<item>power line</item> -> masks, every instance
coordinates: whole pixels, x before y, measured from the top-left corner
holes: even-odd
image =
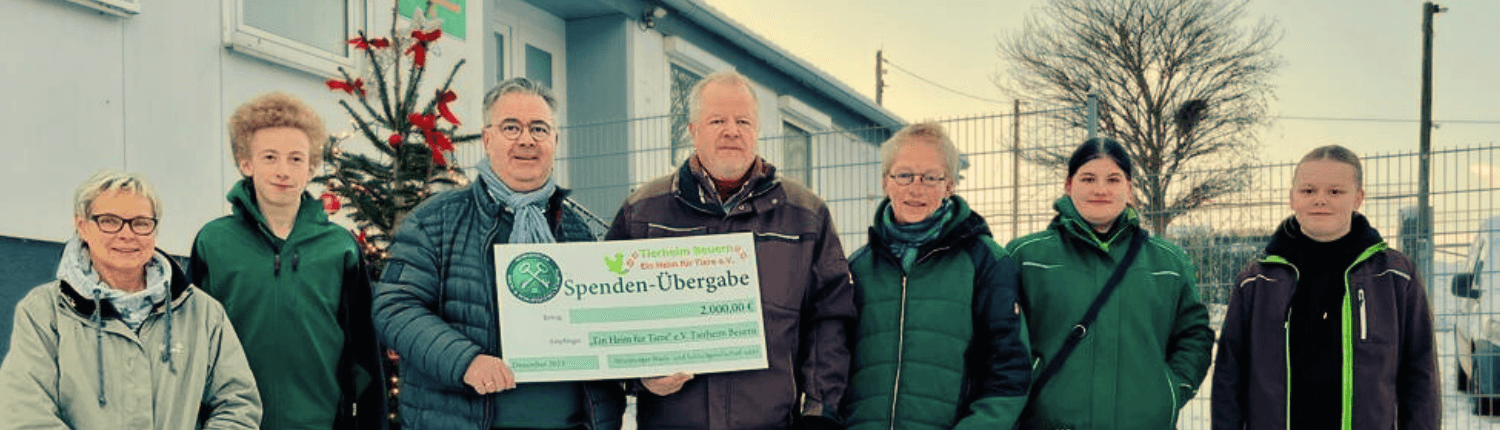
[[[1297,120],[1318,121],[1338,121],[1361,122],[1399,123],[1414,123],[1419,121],[1414,119],[1380,118],[1339,117],[1322,117],[1300,116],[1270,116],[1271,119]]]
[[[916,74],[892,62],[887,58],[883,60],[893,68],[929,84],[953,93],[962,96],[971,98],[982,101],[999,104],[1007,104],[1007,102],[1000,101],[970,94],[956,90],[933,81]]]
[[[1383,123],[1416,123],[1420,121],[1416,119],[1384,118],[1354,117],[1322,117],[1300,116],[1270,116],[1271,119],[1322,121],[1372,122]],[[1500,125],[1500,120],[1434,120],[1435,123],[1444,124],[1493,124]]]

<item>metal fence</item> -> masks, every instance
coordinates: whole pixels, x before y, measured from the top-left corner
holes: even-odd
[[[1444,429],[1500,428],[1500,419],[1475,415],[1477,394],[1457,390],[1458,360],[1481,363],[1465,367],[1470,387],[1481,387],[1489,395],[1500,391],[1500,352],[1492,344],[1500,334],[1500,296],[1484,292],[1496,270],[1485,265],[1476,276],[1482,293],[1477,300],[1455,297],[1450,288],[1454,274],[1474,270],[1467,262],[1475,238],[1500,238],[1500,231],[1482,226],[1487,218],[1496,215],[1500,190],[1500,146],[1493,143],[1474,147],[1442,149],[1431,153],[1431,238],[1416,237],[1419,153],[1363,154],[1366,197],[1361,211],[1392,246],[1419,261],[1435,315],[1443,386]],[[1049,119],[1056,111],[1018,112],[941,121],[965,157],[956,192],[988,220],[999,243],[1045,228],[1054,215],[1052,203],[1063,194],[1064,171],[1027,162],[1018,155],[1047,148],[1070,148],[1084,141],[1087,132]],[[1185,249],[1197,266],[1200,294],[1211,310],[1213,328],[1219,330],[1233,277],[1262,249],[1275,227],[1292,213],[1287,206],[1296,154],[1276,154],[1277,160],[1250,167],[1250,185],[1176,219],[1162,235]],[[661,116],[634,120],[575,126],[562,129],[558,166],[559,177],[607,223],[620,199],[641,183],[674,170],[686,153],[680,140],[674,148],[670,117]],[[760,137],[760,154],[806,183],[827,202],[847,253],[863,246],[874,208],[882,198],[877,147],[893,130],[870,128]],[[1186,429],[1209,429],[1209,384],[1206,379],[1198,395],[1182,411],[1179,427]],[[1455,338],[1459,332],[1471,333],[1479,350],[1471,355]],[[460,151],[460,160],[476,161],[482,151],[475,145]],[[1430,239],[1431,252],[1419,252],[1424,239]],[[1208,169],[1182,173],[1189,176],[1213,173]]]

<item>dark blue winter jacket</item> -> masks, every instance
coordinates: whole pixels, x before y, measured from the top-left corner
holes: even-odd
[[[480,181],[469,187],[439,194],[415,208],[397,228],[387,265],[375,287],[374,323],[381,340],[401,354],[401,372],[404,377],[400,399],[400,413],[406,429],[487,429],[494,421],[494,396],[479,396],[462,381],[469,364],[479,353],[501,357],[492,245],[504,242],[509,237],[514,215],[491,198]],[[619,430],[624,406],[623,390],[618,382],[588,382],[584,390],[588,427],[595,430]],[[597,241],[599,236],[586,222],[587,215],[559,189],[550,200],[546,214],[557,242]]]

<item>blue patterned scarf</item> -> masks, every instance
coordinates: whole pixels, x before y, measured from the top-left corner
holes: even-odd
[[[551,176],[541,188],[528,193],[522,193],[512,190],[493,170],[491,162],[487,157],[479,163],[479,177],[484,183],[489,194],[498,203],[513,211],[515,220],[508,243],[552,243],[556,242],[544,214],[549,199],[557,189],[557,185]]]
[[[67,282],[82,296],[109,301],[120,314],[120,319],[133,330],[138,330],[149,315],[153,307],[166,301],[168,294],[167,284],[169,280],[166,257],[159,253],[155,253],[145,266],[146,280],[144,290],[133,293],[128,293],[114,288],[102,281],[94,269],[87,245],[75,236],[67,242],[56,273],[57,279]]]

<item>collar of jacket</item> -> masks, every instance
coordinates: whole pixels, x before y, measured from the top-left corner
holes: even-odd
[[[1388,249],[1388,244],[1383,241],[1366,248],[1345,271],[1346,278],[1349,273],[1357,266],[1381,251]],[[1283,265],[1292,269],[1294,276],[1294,281],[1300,279],[1300,273],[1297,267],[1285,258],[1278,255],[1269,254],[1262,257],[1259,262],[1263,264],[1268,264]],[[1293,286],[1293,291],[1295,291],[1295,282]]]
[[[471,183],[468,188],[479,214],[483,217],[485,224],[494,224],[501,219],[500,213],[505,208],[490,195],[483,182],[476,180]],[[549,197],[545,214],[550,228],[555,231],[559,225],[563,216],[562,205],[565,198],[570,195],[571,190],[558,186],[552,196]]]
[[[65,281],[59,280],[59,291],[68,307],[81,314],[87,316],[93,314],[95,309],[95,302],[79,293],[73,286]],[[169,256],[167,260],[170,266],[170,279],[168,283],[169,298],[168,302],[175,306],[184,295],[190,285],[183,271],[175,260]],[[119,318],[119,313],[108,300],[101,301],[100,318]],[[161,249],[155,251],[166,255]]]
[[[1293,251],[1295,237],[1306,237],[1299,231],[1300,227],[1294,216],[1288,218],[1281,223],[1273,234],[1270,241],[1262,251],[1263,255],[1259,262],[1266,264],[1284,265],[1292,269],[1294,276],[1294,281],[1300,279],[1300,270],[1283,251]],[[1356,211],[1351,222],[1351,230],[1347,235],[1358,235],[1361,244],[1367,244],[1345,271],[1347,272],[1376,253],[1388,247],[1377,231],[1369,223],[1366,217]]]
[[[242,179],[230,191],[226,198],[232,205],[233,213],[247,224],[254,225],[272,247],[279,252],[281,244],[286,242],[272,233],[263,213],[256,203],[256,196],[252,179],[248,177]],[[297,233],[296,225],[307,224],[325,224],[330,223],[321,203],[318,199],[312,197],[310,193],[304,190],[301,197],[293,228],[286,240],[290,240],[293,233]]]
[[[1093,230],[1091,225],[1079,214],[1070,196],[1065,195],[1054,202],[1054,208],[1058,213],[1052,221],[1050,227],[1060,230],[1067,235],[1107,253],[1112,245],[1118,241],[1124,232],[1140,230],[1139,217],[1134,208],[1127,206],[1114,222],[1112,229],[1112,234],[1109,238],[1101,240]]]
[[[738,206],[733,212],[726,212],[725,208],[718,204],[717,195],[710,196],[706,193],[714,192],[712,184],[704,184],[693,171],[691,166],[696,154],[683,162],[673,179],[673,192],[677,199],[695,210],[717,216],[733,215],[749,211],[751,207],[745,203],[780,187],[781,183],[774,165],[758,157],[752,166],[760,166],[760,171],[752,175],[743,186],[750,191],[739,204],[745,208],[741,211]],[[774,199],[780,202],[786,199]]]
[[[967,202],[957,195],[949,197],[954,200],[954,216],[944,227],[937,238],[919,248],[917,253],[919,262],[927,258],[938,249],[954,247],[981,235],[990,235],[991,233],[983,217],[972,211]],[[888,242],[880,227],[883,222],[882,214],[890,204],[890,198],[885,198],[877,207],[874,220],[868,230],[869,246],[876,254],[888,259],[900,267],[899,261],[886,244]]]

